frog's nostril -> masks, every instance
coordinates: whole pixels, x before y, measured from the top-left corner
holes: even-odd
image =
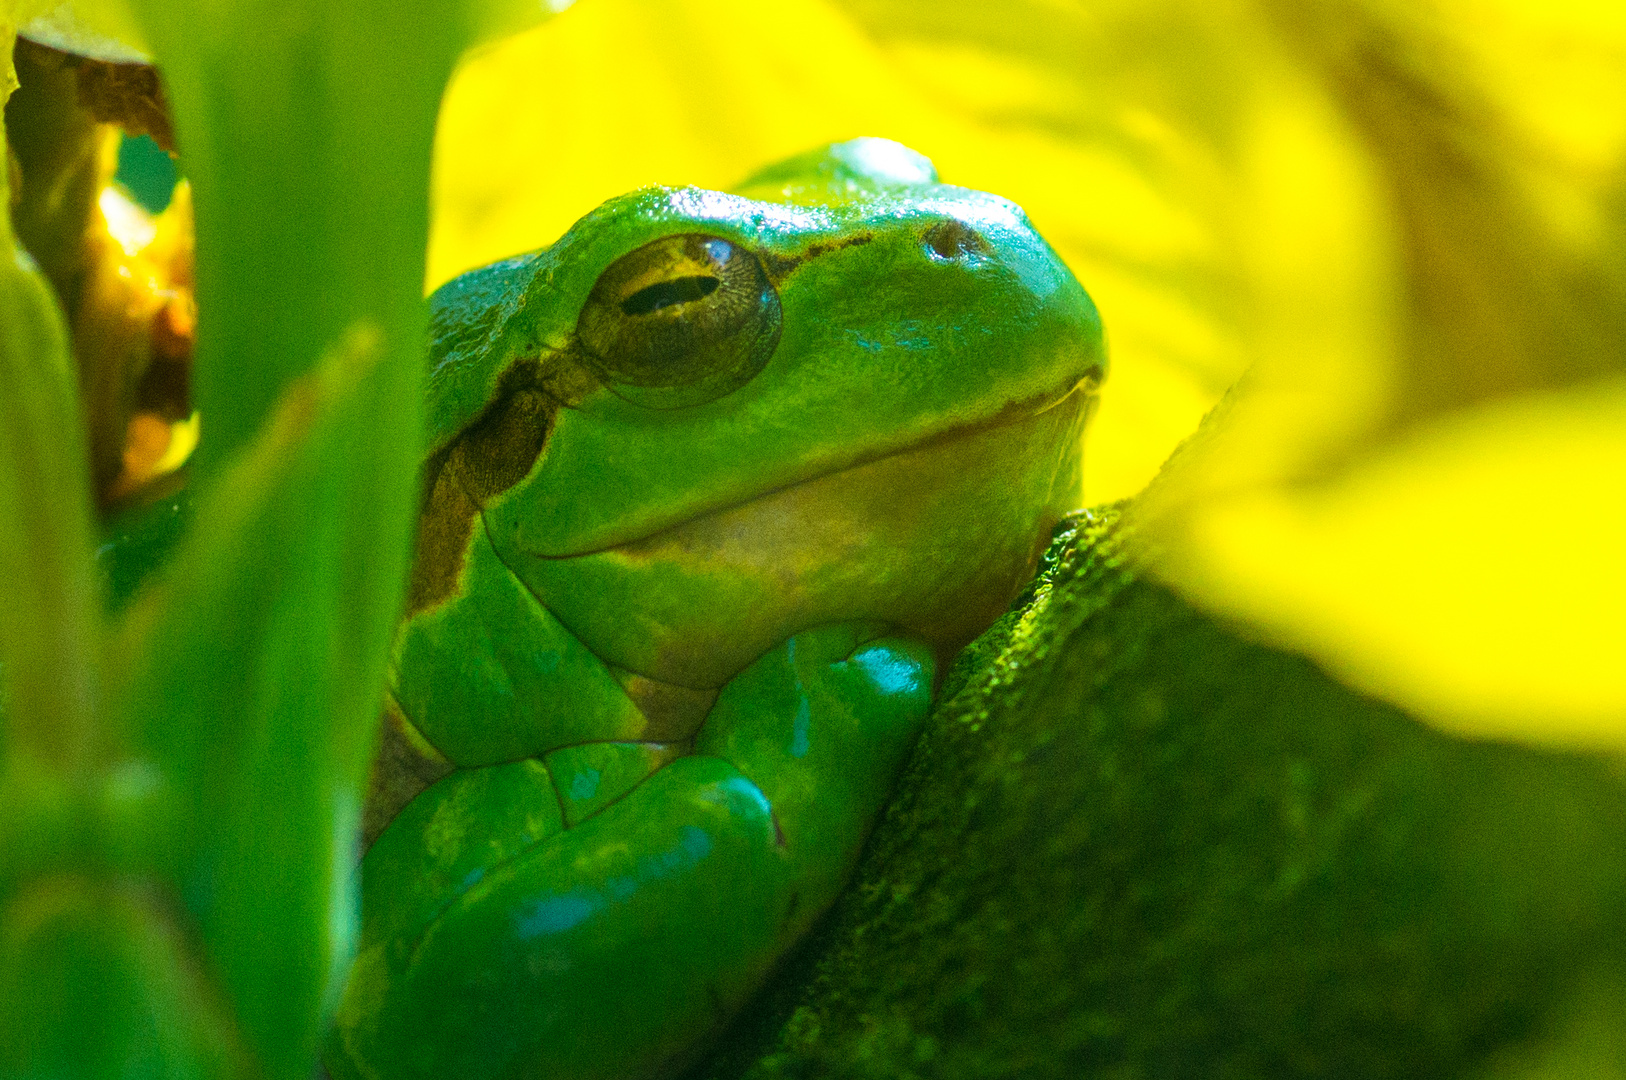
[[[714,276],[687,276],[654,284],[639,290],[623,301],[620,306],[626,315],[643,315],[652,313],[669,306],[700,300],[712,294],[720,285],[720,279]]]
[[[936,223],[924,233],[923,242],[930,255],[939,260],[956,260],[971,256],[982,256],[988,254],[988,245],[978,233],[957,220],[950,219]]]

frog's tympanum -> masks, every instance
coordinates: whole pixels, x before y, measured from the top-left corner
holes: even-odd
[[[359,951],[326,1058],[335,1077],[631,1079],[670,1073],[706,1045],[838,894],[924,720],[943,664],[1002,613],[1028,580],[1057,517],[1080,504],[1080,433],[1104,368],[1100,321],[1086,293],[1012,202],[938,182],[929,161],[893,142],[864,138],[775,165],[730,194],[693,188],[648,188],[604,203],[550,248],[468,273],[435,292],[423,512],[407,612],[394,649],[389,708],[369,806]]]

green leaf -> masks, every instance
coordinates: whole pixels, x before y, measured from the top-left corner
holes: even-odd
[[[88,474],[75,387],[59,312],[31,260],[15,247],[7,220],[0,228],[0,386],[6,390],[0,397],[0,578],[5,598],[0,605],[0,667],[6,680],[6,728],[0,731],[0,745],[17,765],[22,759],[65,775],[85,770],[97,754],[92,718],[97,671],[94,583],[90,564]]]
[[[132,672],[123,701],[130,728],[164,774],[171,850],[156,852],[197,922],[208,965],[217,974],[249,1047],[269,1077],[307,1078],[319,1032],[351,953],[354,924],[353,870],[360,803],[380,703],[385,659],[404,583],[421,441],[422,292],[430,143],[441,89],[468,31],[467,10],[434,0],[215,4],[188,0],[145,0],[134,5],[173,98],[178,139],[196,195],[198,335],[194,384],[204,432],[193,470],[199,496],[194,527],[160,589],[133,606],[123,641]]]
[[[165,899],[148,886],[137,882],[109,882],[69,875],[39,879],[0,908],[0,1076],[101,1078],[158,1077],[181,1080],[250,1075],[230,1023]]]
[[[471,46],[520,32],[572,6],[576,0],[465,0],[463,6],[468,32],[466,43]]]
[[[193,389],[204,429],[193,468],[212,478],[253,438],[278,395],[358,319],[369,319],[401,350],[418,318],[426,237],[430,150],[439,98],[466,34],[458,8],[441,0],[273,3],[268,0],[229,4],[184,0],[144,0],[136,5],[173,97],[177,137],[195,193],[199,324]]]
[[[24,20],[21,25],[22,33],[33,40],[62,50],[113,62],[151,62],[147,47],[127,3],[121,0],[28,0],[19,6]]]
[[[131,630],[149,625],[128,697],[129,727],[165,773],[172,851],[162,855],[201,931],[204,948],[269,1076],[307,1076],[327,998],[351,951],[354,926],[352,878],[361,795],[380,701],[384,662],[404,578],[419,436],[419,359],[414,348],[385,352],[379,328],[358,322],[316,371],[292,385],[263,435],[200,501],[196,527],[158,591],[137,604]]]

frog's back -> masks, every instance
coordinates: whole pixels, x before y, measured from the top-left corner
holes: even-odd
[[[494,357],[506,354],[503,338],[523,304],[527,288],[536,271],[542,254],[533,251],[463,273],[437,288],[430,297],[427,400],[430,451],[437,450],[479,413],[494,391],[502,366],[492,362]]]

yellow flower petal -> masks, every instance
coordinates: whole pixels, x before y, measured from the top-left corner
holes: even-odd
[[[1165,180],[1186,164],[1204,191],[1215,170],[1201,138],[1130,102],[1095,102],[1082,132],[1065,128],[1090,99],[1075,71],[963,43],[874,37],[838,6],[816,0],[590,0],[536,30],[469,57],[446,97],[439,136],[428,284],[432,287],[465,269],[551,242],[574,220],[606,198],[651,182],[727,187],[767,163],[826,142],[870,133],[897,139],[932,157],[946,181],[1005,194],[1020,203],[1096,297],[1109,328],[1114,368],[1086,454],[1086,491],[1093,502],[1135,493],[1243,368],[1231,313],[1204,308],[1223,272],[1224,243],[1215,230],[1216,203],[1195,200]],[[1036,24],[1035,40],[1052,29]]]
[[[1271,489],[1215,500],[1196,522],[1191,544],[1180,550],[1178,578],[1194,597],[1306,650],[1353,683],[1464,732],[1626,749],[1626,381],[1489,405],[1446,417],[1382,454],[1373,455],[1342,479],[1299,495]]]

